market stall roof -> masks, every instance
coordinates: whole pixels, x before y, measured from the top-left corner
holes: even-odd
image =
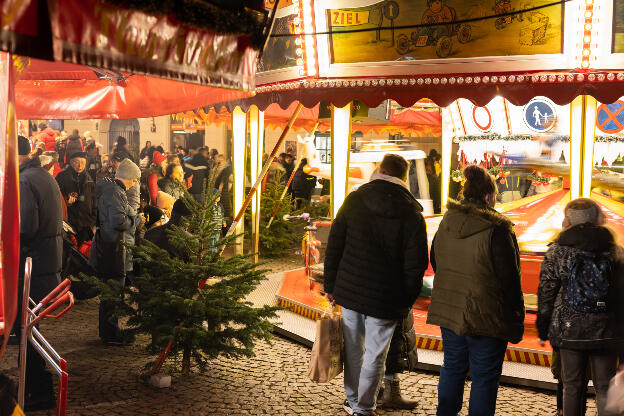
[[[389,119],[384,121],[359,117],[354,117],[352,131],[360,131],[365,134],[372,131],[378,134],[388,133],[393,134],[400,132],[406,135],[418,137],[441,135],[441,115],[437,107],[427,102],[425,107],[409,108],[401,108],[395,102],[391,109]],[[219,125],[231,123],[231,113],[223,106],[218,112],[213,108],[209,108],[179,113],[173,116],[177,119],[190,123],[194,122]],[[310,108],[303,107],[293,125],[293,130],[304,130],[309,132],[313,129],[323,132],[330,130],[330,119],[319,119],[319,111],[320,103]],[[293,101],[286,109],[282,109],[278,104],[270,104],[264,111],[264,126],[273,129],[284,129],[298,103]]]
[[[121,0],[1,0],[0,49],[13,54],[48,60],[68,62],[200,84],[250,90],[254,89],[257,58],[264,45],[270,23],[269,14],[258,0],[247,0],[210,2],[190,0],[171,2],[132,2]]]
[[[22,62],[15,66],[22,69],[15,87],[15,102],[18,119],[122,119],[158,116],[183,111],[212,103],[249,97],[251,93],[242,91],[195,84],[142,75],[138,75],[61,62],[52,62],[35,59],[20,58]]]
[[[564,72],[483,73],[479,74],[438,75],[385,78],[357,78],[324,80],[320,79],[297,81],[261,86],[256,89],[256,95],[252,97],[218,104],[216,108],[226,107],[229,111],[239,105],[245,112],[251,105],[256,105],[261,111],[274,103],[285,109],[294,102],[300,102],[306,107],[312,107],[323,101],[329,101],[333,104],[341,107],[356,99],[361,101],[371,108],[375,107],[385,100],[392,99],[405,107],[409,107],[420,100],[426,98],[431,100],[441,107],[447,106],[459,98],[466,98],[478,105],[485,105],[497,96],[503,96],[514,105],[524,105],[536,96],[546,96],[559,105],[569,104],[578,95],[589,95],[604,103],[614,102],[621,97],[624,86],[624,71],[586,73]]]

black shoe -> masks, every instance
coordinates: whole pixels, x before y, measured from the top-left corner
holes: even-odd
[[[102,338],[102,343],[108,346],[128,346],[132,344],[131,342],[125,340],[121,337],[112,337],[110,338]]]
[[[20,343],[20,339],[15,335],[11,335],[8,340],[7,343],[9,345],[19,345]]]
[[[54,409],[56,408],[56,400],[53,392],[48,393],[28,395],[25,399],[24,412],[28,413],[34,411]]]

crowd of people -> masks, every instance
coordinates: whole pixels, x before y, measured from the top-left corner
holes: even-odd
[[[524,333],[525,311],[520,275],[520,256],[512,222],[493,208],[496,202],[497,187],[493,177],[480,166],[468,166],[464,171],[465,181],[458,201],[449,202],[429,252],[423,210],[407,187],[408,163],[399,155],[386,155],[369,182],[347,196],[332,224],[324,264],[324,290],[329,303],[340,305],[344,344],[344,385],[346,396],[343,406],[348,415],[376,415],[378,400],[384,407],[413,409],[418,403],[402,397],[397,374],[411,367],[416,357],[412,306],[421,292],[424,273],[430,263],[436,273],[426,322],[441,328],[444,359],[439,378],[437,415],[456,416],[462,409],[466,377],[470,372],[471,382],[468,415],[494,415],[507,344],[521,342]],[[608,415],[606,408],[607,389],[624,357],[624,257],[599,205],[589,199],[575,199],[565,207],[562,231],[550,245],[541,269],[538,300],[537,326],[542,346],[548,340],[556,353],[554,359],[560,381],[556,414],[579,416],[584,414],[587,383],[592,377],[599,416]]]
[[[223,231],[231,217],[231,167],[229,161],[215,149],[196,147],[187,150],[181,147],[168,155],[161,147],[154,147],[148,141],[136,159],[128,147],[124,137],[118,137],[110,155],[100,155],[101,146],[86,132],[82,135],[76,130],[66,137],[50,129],[45,123],[40,123],[40,132],[30,139],[19,135],[18,142],[20,187],[21,247],[20,285],[22,285],[25,259],[30,256],[33,262],[31,296],[37,302],[60,283],[64,257],[63,242],[70,238],[75,248],[86,257],[94,273],[102,280],[117,280],[122,286],[135,275],[131,251],[125,244],[139,244],[143,240],[150,241],[168,251],[174,250],[167,240],[167,229],[173,225],[179,225],[182,218],[191,214],[182,197],[186,190],[201,203],[204,192],[219,193],[222,206],[217,199],[218,207],[223,216]],[[44,360],[29,346],[25,410],[29,411],[55,407],[55,402],[51,374],[46,370]],[[125,341],[118,326],[114,321],[112,306],[106,302],[99,302],[99,336],[106,345],[123,345]],[[206,190],[210,178],[214,178],[214,189]],[[17,335],[20,330],[16,323],[14,331]]]

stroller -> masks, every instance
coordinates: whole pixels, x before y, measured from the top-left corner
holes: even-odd
[[[89,282],[80,277],[81,273],[91,276],[95,276],[95,271],[88,263],[88,259],[90,248],[90,242],[85,242],[78,248],[75,232],[69,224],[63,221],[63,251],[62,270],[61,275],[62,279],[69,278],[71,282],[72,292],[76,299],[83,300],[90,299],[99,295],[99,289]]]

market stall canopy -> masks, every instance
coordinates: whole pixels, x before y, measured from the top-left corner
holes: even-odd
[[[18,57],[14,62],[20,77],[15,86],[15,102],[18,119],[123,119],[149,117],[169,114],[199,107],[211,103],[247,97],[252,93],[243,91],[193,84],[148,76],[131,74],[60,62],[53,62]]]
[[[257,59],[265,41],[270,19],[261,2],[254,0],[223,2],[211,2],[187,0],[172,2],[148,2],[121,0],[46,0],[0,0],[0,49],[18,55],[42,59],[69,62],[135,74],[147,75],[200,84],[250,90],[254,88]]]

